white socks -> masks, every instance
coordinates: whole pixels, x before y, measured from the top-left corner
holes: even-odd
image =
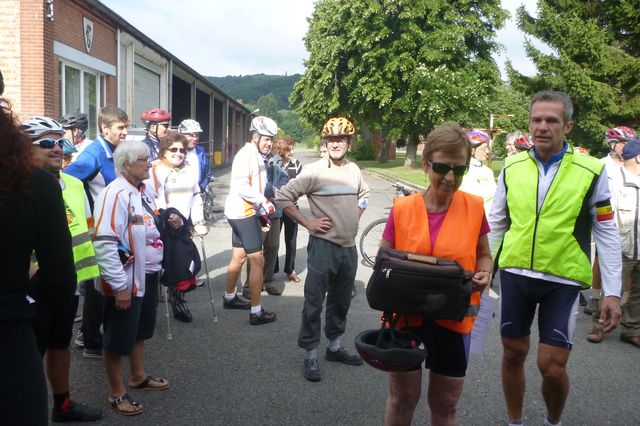
[[[236,293],[228,293],[225,291],[224,295],[224,299],[228,301],[232,300],[236,295]]]
[[[251,314],[260,314],[261,310],[262,310],[261,305],[256,305],[258,306],[251,306]]]
[[[329,343],[328,347],[330,351],[335,352],[337,352],[341,347],[340,341],[338,337],[337,339],[330,340]]]
[[[317,351],[316,349],[314,349],[306,351],[305,358],[306,359],[308,360],[318,358]]]

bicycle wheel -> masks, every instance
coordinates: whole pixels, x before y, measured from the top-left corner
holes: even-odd
[[[364,262],[368,267],[373,267],[375,263],[375,258],[379,248],[379,244],[384,231],[387,219],[385,218],[380,218],[369,224],[362,233],[359,243],[360,252]]]
[[[207,186],[206,191],[202,194],[203,202],[203,210],[204,218],[209,224],[213,224],[217,220],[220,215],[219,214],[223,209],[214,206],[214,201],[215,195],[211,186]]]

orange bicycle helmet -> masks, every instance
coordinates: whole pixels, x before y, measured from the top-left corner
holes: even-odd
[[[334,117],[336,118],[331,118],[327,121],[322,130],[322,137],[335,136],[351,136],[355,135],[355,128],[353,124],[347,119],[343,117]]]

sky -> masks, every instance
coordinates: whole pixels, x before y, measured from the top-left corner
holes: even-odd
[[[314,0],[191,0],[169,1],[147,0],[100,0],[108,7],[150,38],[201,74],[207,76],[246,75],[262,73],[280,75],[304,72],[304,60],[308,55],[303,41],[308,25],[307,19],[313,12]],[[494,58],[504,74],[504,64],[507,58],[511,60],[514,67],[524,75],[535,75],[536,68],[526,56],[523,45],[524,36],[517,28],[514,17],[516,8],[523,3],[529,12],[535,14],[537,0],[502,0],[503,7],[509,10],[512,16],[503,29],[497,33],[497,41],[504,45],[505,50]]]

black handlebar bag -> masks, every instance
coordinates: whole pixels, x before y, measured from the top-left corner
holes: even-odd
[[[468,312],[471,293],[473,289],[471,280],[473,272],[464,270],[458,263],[450,259],[433,257],[386,248],[380,248],[376,258],[374,269],[367,286],[366,295],[370,307],[376,310],[404,314],[414,314],[427,316],[432,319],[445,319],[461,321]]]

